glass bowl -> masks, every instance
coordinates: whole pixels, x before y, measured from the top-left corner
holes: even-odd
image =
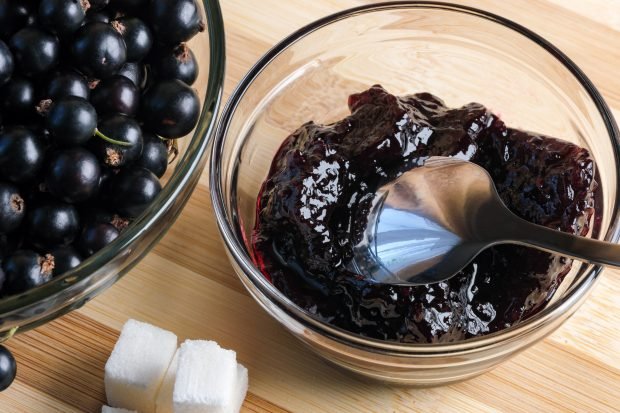
[[[347,96],[379,83],[395,95],[428,91],[444,99],[449,107],[457,107],[469,102],[481,102],[503,118],[507,125],[562,138],[588,148],[598,163],[598,176],[603,192],[600,238],[617,242],[620,230],[617,213],[620,160],[619,133],[609,110],[595,87],[572,61],[543,38],[507,19],[473,8],[433,2],[392,2],[364,6],[335,14],[312,23],[288,37],[267,53],[247,74],[233,93],[221,117],[213,146],[210,169],[211,191],[217,220],[232,266],[251,294],[267,312],[304,343],[327,360],[348,370],[374,379],[418,386],[445,384],[470,378],[486,371],[545,337],[567,320],[585,300],[600,274],[601,267],[577,263],[549,304],[540,312],[516,326],[479,338],[443,344],[403,344],[365,338],[324,323],[297,306],[267,281],[254,264],[247,244],[254,226],[256,198],[274,155],[285,138],[305,122],[331,123],[347,115]]]
[[[112,243],[82,263],[79,267],[27,292],[0,300],[0,341],[6,340],[16,332],[22,332],[40,325],[81,306],[87,301],[112,285],[141,260],[167,231],[186,204],[206,164],[208,145],[215,128],[215,119],[220,107],[224,75],[225,53],[224,28],[220,6],[218,0],[204,0],[199,3],[206,22],[206,29],[193,38],[189,43],[200,64],[200,74],[192,87],[197,90],[202,104],[202,109],[197,126],[190,135],[177,140],[179,153],[162,180],[163,189],[147,210],[139,217]]]

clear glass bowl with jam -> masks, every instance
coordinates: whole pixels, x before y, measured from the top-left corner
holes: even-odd
[[[264,208],[263,185],[268,175],[273,175],[272,163],[288,137],[302,130],[312,140],[313,128],[297,129],[311,120],[320,125],[333,125],[361,106],[348,98],[378,83],[395,96],[429,92],[442,99],[446,107],[455,108],[478,101],[510,127],[570,141],[568,148],[585,148],[596,164],[596,212],[589,235],[612,241],[618,240],[617,191],[619,158],[618,129],[607,107],[597,90],[573,62],[541,37],[506,19],[475,9],[439,3],[397,2],[366,6],[342,12],[310,24],[278,44],[253,67],[234,92],[222,116],[213,149],[211,163],[211,188],[216,215],[233,267],[254,298],[288,330],[329,361],[360,374],[377,379],[413,385],[436,385],[467,379],[488,370],[554,331],[581,305],[598,278],[602,268],[554,258],[563,269],[550,279],[558,282],[538,292],[545,297],[536,304],[535,311],[522,311],[508,323],[504,322],[509,306],[493,305],[505,313],[486,323],[495,327],[467,334],[467,324],[460,326],[460,334],[411,334],[420,324],[451,331],[450,317],[424,320],[432,305],[422,309],[420,319],[401,317],[397,323],[380,313],[388,311],[386,295],[364,295],[366,286],[354,286],[339,296],[317,285],[312,294],[308,293],[308,266],[301,266],[300,282],[273,282],[260,248],[256,250],[257,207]],[[527,304],[526,286],[517,279],[528,276],[516,266],[489,265],[492,277],[511,281],[489,289],[488,295],[502,305],[516,296],[517,308]],[[508,246],[505,255],[517,255],[517,247]],[[300,227],[280,228],[285,233]],[[375,155],[367,157],[370,169]],[[330,266],[315,266],[327,272]],[[337,266],[338,261],[323,261]]]

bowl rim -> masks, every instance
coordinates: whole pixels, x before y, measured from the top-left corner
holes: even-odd
[[[123,231],[115,241],[82,262],[79,266],[48,282],[23,293],[0,299],[0,316],[4,316],[36,304],[42,300],[59,295],[79,283],[86,281],[97,271],[121,252],[127,250],[146,234],[172,206],[185,189],[196,183],[190,178],[203,165],[216,124],[216,119],[222,98],[225,70],[225,43],[224,24],[219,0],[202,0],[206,22],[206,31],[209,37],[209,68],[206,93],[198,123],[187,149],[165,186],[148,208]],[[121,277],[132,265],[118,275]],[[26,319],[24,324],[28,324],[34,320]],[[183,204],[187,201],[189,195],[183,198]],[[157,236],[164,236],[165,230]],[[146,254],[153,244],[142,255]]]
[[[481,351],[500,342],[513,342],[539,328],[580,304],[596,282],[603,267],[592,265],[585,269],[589,274],[572,287],[565,297],[550,304],[538,313],[516,325],[494,333],[461,341],[444,343],[405,343],[384,341],[365,337],[331,325],[316,318],[298,306],[273,286],[254,265],[242,241],[228,222],[221,178],[222,174],[222,153],[230,124],[239,103],[252,83],[270,63],[290,46],[310,34],[324,27],[342,20],[362,14],[399,9],[436,9],[471,15],[495,23],[512,30],[532,41],[550,54],[572,74],[584,89],[598,110],[613,146],[615,163],[620,165],[620,132],[611,112],[598,90],[580,68],[567,56],[551,43],[527,28],[506,18],[477,8],[439,1],[391,1],[365,5],[343,10],[314,21],[286,37],[264,54],[245,75],[230,96],[221,115],[212,148],[210,164],[210,188],[214,211],[220,233],[230,256],[242,271],[247,281],[255,287],[255,292],[246,285],[252,296],[258,292],[281,311],[304,326],[338,342],[365,350],[379,351],[383,354],[404,357],[433,356],[438,357],[456,353],[460,355]],[[615,242],[620,239],[620,215],[618,209],[614,207],[605,240]],[[620,191],[617,191],[613,205],[620,205]],[[616,179],[620,184],[620,171],[616,170]]]

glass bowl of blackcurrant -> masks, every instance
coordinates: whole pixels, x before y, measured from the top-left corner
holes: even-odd
[[[221,100],[225,49],[222,17],[218,1],[178,0],[0,0],[0,340],[42,324],[78,307],[119,279],[155,245],[182,210],[199,178],[206,161],[206,150]]]

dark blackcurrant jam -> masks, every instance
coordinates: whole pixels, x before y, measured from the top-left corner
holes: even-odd
[[[359,242],[367,224],[367,217],[376,189],[405,171],[420,165],[430,156],[454,156],[471,161],[483,167],[490,173],[503,200],[512,211],[531,222],[574,234],[587,235],[596,224],[594,205],[598,195],[594,162],[587,150],[558,139],[509,128],[481,104],[471,103],[457,109],[447,108],[440,99],[428,93],[397,97],[374,85],[370,90],[349,97],[350,116],[333,124],[323,126],[309,121],[287,138],[277,153],[257,201],[257,222],[252,241],[254,258],[263,273],[276,287],[297,304],[326,322],[361,335],[384,340],[417,343],[457,341],[494,332],[514,325],[540,311],[551,298],[570,269],[572,262],[567,258],[523,247],[505,245],[487,249],[458,275],[446,282],[413,287],[398,287],[376,284],[347,269],[355,245]]]

